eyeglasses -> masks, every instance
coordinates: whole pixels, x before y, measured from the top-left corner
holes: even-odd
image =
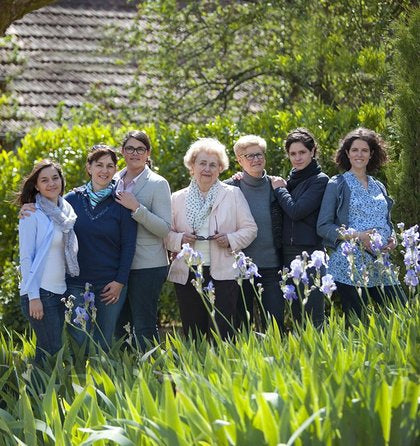
[[[265,157],[264,153],[261,152],[255,153],[244,154],[240,156],[246,159],[246,160],[251,161],[255,159],[257,160],[261,160]]]
[[[208,236],[207,237],[199,235],[195,235],[196,239],[197,240],[202,241],[206,241],[213,240],[217,234],[216,232],[216,234]]]
[[[132,154],[135,152],[140,155],[142,155],[146,153],[147,149],[143,147],[139,147],[128,146],[124,147],[124,151],[128,154]]]

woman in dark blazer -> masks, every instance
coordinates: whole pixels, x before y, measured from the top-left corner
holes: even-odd
[[[323,173],[319,164],[316,159],[317,144],[313,136],[307,129],[297,128],[288,134],[285,144],[285,148],[292,167],[289,177],[287,181],[280,177],[272,177],[272,185],[276,197],[283,211],[282,243],[283,247],[283,264],[288,268],[293,260],[305,250],[309,256],[316,250],[322,250],[322,239],[317,235],[316,228],[319,211],[325,189],[329,179],[327,175]],[[320,327],[324,319],[324,295],[316,288],[310,294],[304,310],[310,315],[315,326]],[[299,320],[302,314],[300,300],[295,300],[292,305],[292,309],[295,319]]]

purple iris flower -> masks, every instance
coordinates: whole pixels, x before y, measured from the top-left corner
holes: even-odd
[[[404,278],[405,284],[411,287],[416,287],[419,283],[419,279],[418,275],[415,270],[409,269],[408,269]]]
[[[83,296],[84,301],[85,305],[89,305],[90,306],[94,305],[95,295],[93,292],[87,291],[86,291]]]
[[[256,264],[252,262],[250,262],[248,266],[247,274],[249,277],[247,278],[256,277],[261,277],[261,276],[258,271],[258,268]]]
[[[340,228],[339,227],[339,232],[343,239],[354,239],[354,236],[357,231],[355,229],[351,228],[346,229],[344,226]]]
[[[308,266],[310,267],[314,267],[319,271],[324,265],[326,268],[326,256],[324,251],[319,250],[315,250],[311,255],[311,261],[310,261]]]
[[[214,292],[215,290],[215,288],[213,282],[210,280],[207,286],[207,287],[204,288],[204,291],[210,292]]]
[[[419,236],[418,225],[415,225],[404,231],[403,230],[402,237],[403,238],[402,245],[407,249],[411,247],[412,248],[418,246],[419,240]]]
[[[294,285],[286,285],[282,287],[282,288],[284,299],[291,301],[299,299],[296,293],[296,290]]]
[[[303,262],[298,258],[292,261],[290,265],[290,270],[289,277],[292,277],[293,279],[300,280],[304,271],[304,269]]]
[[[354,254],[356,251],[356,244],[352,241],[345,241],[341,244],[341,248],[342,254],[346,257],[347,257]]]
[[[235,255],[235,261],[232,268],[238,269],[239,275],[239,279],[252,279],[255,277],[261,277],[258,272],[258,268],[256,264],[252,262],[253,261],[242,252]]]
[[[419,263],[420,263],[420,251],[416,248],[410,248],[412,247],[408,248],[404,255],[404,263],[406,266],[415,265]]]
[[[301,282],[305,285],[309,285],[309,279],[306,271],[305,270],[302,274],[301,278]]]
[[[90,320],[89,319],[89,316],[85,308],[79,306],[75,308],[76,317],[73,322],[78,325],[84,325],[86,321]]]
[[[373,253],[377,254],[381,253],[382,250],[384,246],[382,239],[382,236],[376,231],[371,234],[370,235],[370,243],[371,249]]]
[[[331,296],[333,291],[337,289],[336,285],[331,274],[327,274],[321,278],[322,282],[320,289],[320,291],[329,297]]]
[[[177,257],[178,259],[186,257],[186,258],[190,258],[193,255],[194,251],[192,247],[190,247],[189,243],[185,243],[187,244],[183,244],[182,247],[181,251],[178,253]]]

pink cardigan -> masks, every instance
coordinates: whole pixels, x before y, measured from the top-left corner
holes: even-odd
[[[232,280],[236,278],[237,270],[233,268],[234,258],[232,251],[238,252],[249,245],[257,236],[257,227],[251,213],[247,202],[240,188],[221,183],[222,187],[215,200],[210,216],[210,234],[215,233],[217,219],[218,233],[226,233],[230,244],[230,248],[220,248],[216,242],[210,241],[210,275],[217,280]],[[172,194],[172,225],[171,230],[166,238],[166,246],[168,250],[176,253],[180,251],[183,232],[193,232],[187,221],[185,209],[185,203],[188,187]],[[188,279],[189,271],[184,259],[175,259],[171,265],[168,280],[175,283],[186,284]]]

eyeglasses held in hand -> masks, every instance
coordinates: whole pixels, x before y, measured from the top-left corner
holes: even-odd
[[[196,239],[196,240],[205,241],[213,240],[214,239],[216,234],[208,236],[207,237],[199,235],[195,235]]]
[[[142,155],[146,153],[147,149],[143,147],[139,147],[128,146],[124,147],[124,151],[129,154],[133,154],[135,152],[140,155]]]
[[[264,153],[260,152],[256,153],[252,153],[246,154],[241,155],[241,157],[245,158],[249,161],[251,161],[255,159],[258,160],[262,160],[264,157],[265,156]]]

